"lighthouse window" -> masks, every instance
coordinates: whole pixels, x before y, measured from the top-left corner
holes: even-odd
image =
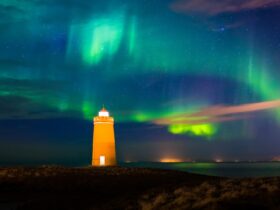
[[[104,166],[105,164],[105,156],[100,156],[100,166]]]

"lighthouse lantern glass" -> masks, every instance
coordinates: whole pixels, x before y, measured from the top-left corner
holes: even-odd
[[[109,117],[109,112],[105,111],[100,111],[99,114],[100,117]]]

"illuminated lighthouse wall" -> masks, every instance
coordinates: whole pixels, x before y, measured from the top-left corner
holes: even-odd
[[[92,166],[109,166],[116,165],[116,154],[115,147],[114,126],[114,120],[113,118],[109,116],[109,112],[104,108],[98,113],[100,114],[96,117],[94,117],[93,145],[92,158]]]

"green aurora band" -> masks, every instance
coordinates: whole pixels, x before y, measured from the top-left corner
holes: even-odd
[[[155,14],[147,18],[139,15],[139,11],[134,13],[129,11],[128,6],[109,10],[105,13],[93,15],[85,21],[80,22],[73,20],[69,25],[66,45],[65,60],[63,64],[66,68],[74,63],[79,63],[81,74],[84,74],[83,85],[80,89],[61,90],[61,92],[54,95],[52,90],[46,88],[37,92],[19,85],[18,88],[9,86],[9,84],[1,84],[0,96],[18,96],[31,101],[40,106],[46,106],[51,110],[58,110],[62,113],[77,113],[85,119],[91,120],[100,106],[101,99],[93,88],[92,83],[99,85],[98,78],[87,78],[87,72],[101,71],[100,76],[106,74],[106,81],[108,82],[122,78],[128,78],[132,75],[136,76],[152,74],[160,74],[194,76],[213,76],[239,82],[257,94],[258,98],[264,101],[280,98],[280,86],[269,73],[275,69],[264,59],[269,55],[257,44],[251,42],[253,35],[245,37],[230,30],[222,34],[209,30],[203,23],[199,24],[186,17],[184,22],[176,21],[177,15],[170,13],[166,17]],[[194,112],[211,105],[209,98],[200,99],[200,101],[193,101],[187,106],[181,103],[170,106],[162,106],[153,101],[155,109],[143,108],[137,108],[137,103],[132,100],[133,96],[124,96],[122,100],[130,102],[120,107],[122,111],[128,109],[130,113],[123,115],[121,111],[113,110],[118,122],[150,122],[161,117],[166,117],[182,113]],[[202,124],[200,125],[170,125],[167,130],[173,134],[191,134],[197,136],[213,137],[218,131],[218,124]],[[32,80],[35,74],[29,69],[23,69],[13,72],[1,71],[1,78],[23,81],[27,79]],[[248,98],[247,94],[243,92],[238,97],[240,103],[251,101],[256,98]],[[32,4],[25,3],[17,6],[22,8],[32,9]],[[5,5],[17,5],[18,1],[3,1]],[[171,99],[160,95],[160,102],[165,102]],[[276,117],[280,122],[280,110],[275,110]],[[53,75],[56,77],[58,67],[49,67],[55,69]],[[51,80],[52,72],[43,78]],[[38,14],[29,14],[31,19]],[[129,105],[133,107],[134,111],[129,110]],[[105,102],[110,103],[110,98]],[[29,27],[24,30],[29,31]],[[24,17],[16,17],[19,19]]]
[[[190,134],[196,136],[202,136],[211,137],[216,133],[217,129],[213,124],[207,124],[193,125],[177,124],[173,124],[168,127],[168,131],[173,134]]]
[[[138,25],[134,16],[130,22],[132,23],[128,28],[126,37],[124,25],[126,25],[123,11],[115,14],[109,14],[104,18],[95,18],[93,22],[82,27],[82,46],[81,54],[86,65],[98,65],[106,59],[111,59],[120,49],[120,44],[122,40],[127,40],[126,44],[129,58],[126,62],[130,67],[129,71],[135,69],[139,66],[150,71],[163,71],[172,74],[178,73],[178,69],[186,74],[198,74],[196,75],[214,74],[217,76],[229,78],[246,84],[254,91],[260,94],[263,100],[271,100],[280,97],[280,93],[275,92],[279,89],[279,85],[275,84],[269,76],[268,72],[265,65],[259,65],[256,60],[260,61],[262,59],[256,59],[251,50],[246,47],[240,50],[243,54],[236,57],[235,44],[241,42],[244,47],[247,42],[240,40],[231,41],[230,47],[225,48],[213,42],[213,50],[205,51],[207,42],[212,42],[213,35],[199,27],[198,31],[190,30],[186,38],[180,38],[181,34],[178,35],[181,41],[180,46],[174,44],[174,41],[168,37],[176,37],[175,32],[172,34],[167,34],[160,30],[153,32],[155,35],[145,36],[144,32],[136,35],[136,31],[142,31],[136,28]],[[198,136],[213,136],[217,129],[215,125],[211,124],[205,125],[170,125],[168,129],[172,134],[180,134],[191,133]],[[150,113],[146,111],[136,112],[130,117],[119,120],[124,121],[149,122],[159,117],[171,116],[181,111],[175,110],[167,112],[163,110],[156,113]],[[84,115],[90,119],[93,113],[89,105],[88,108],[83,108]],[[163,35],[157,40],[150,37],[157,37],[159,32]],[[75,28],[77,37],[81,30]],[[227,69],[227,72],[223,71],[216,71],[216,69]],[[277,116],[280,120],[280,112],[278,109]],[[204,40],[204,43],[197,44],[200,40]],[[196,108],[189,111],[197,111],[197,105]],[[203,52],[203,56],[199,56],[200,52]],[[147,28],[152,27],[145,23]],[[203,34],[210,35],[205,38]],[[117,72],[120,74],[130,72]],[[224,41],[230,43],[229,39]],[[198,72],[197,69],[203,69]],[[206,102],[205,106],[209,105]]]

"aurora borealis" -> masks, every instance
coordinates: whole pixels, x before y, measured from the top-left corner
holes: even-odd
[[[116,120],[116,137],[118,158],[123,161],[156,160],[168,158],[188,160],[211,160],[218,157],[227,160],[270,160],[279,155],[280,141],[280,108],[277,102],[280,97],[280,22],[280,4],[278,0],[246,0],[242,1],[226,0],[110,0],[105,1],[53,0],[2,0],[0,4],[0,142],[0,164],[38,162],[87,164],[90,160],[92,119],[104,104]],[[221,116],[219,112],[246,107],[245,112],[228,112]],[[262,108],[250,109],[254,105]],[[169,123],[156,123],[162,120]],[[178,121],[173,122],[175,116]]]

